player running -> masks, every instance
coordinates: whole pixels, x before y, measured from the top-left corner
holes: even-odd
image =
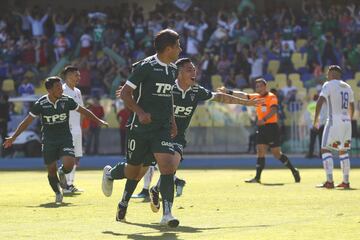
[[[104,169],[103,184],[103,191],[106,196],[110,196],[112,191],[112,179],[118,179],[127,178],[123,198],[119,203],[116,218],[117,221],[124,221],[129,200],[149,164],[146,160],[147,155],[153,154],[158,164],[161,175],[162,184],[160,189],[164,206],[163,217],[160,224],[167,225],[171,227],[177,227],[180,221],[172,216],[172,208],[174,197],[174,173],[178,164],[174,155],[174,147],[171,140],[171,135],[175,136],[177,131],[172,106],[172,95],[171,91],[177,75],[177,71],[176,67],[172,62],[176,61],[181,51],[179,39],[179,35],[174,31],[169,29],[165,29],[156,34],[154,45],[156,54],[145,59],[136,64],[133,71],[121,92],[121,98],[129,109],[133,112],[129,120],[129,129],[127,133],[127,151],[126,155],[127,163],[120,163],[113,168],[107,165]]]
[[[178,161],[182,161],[183,157],[183,150],[186,146],[187,142],[185,138],[186,132],[189,126],[192,117],[199,103],[210,100],[226,104],[240,104],[248,106],[256,106],[264,101],[260,99],[244,100],[230,95],[218,92],[212,92],[196,84],[196,69],[190,58],[181,58],[176,63],[179,73],[175,85],[173,86],[174,112],[178,133],[173,140],[175,155]],[[154,212],[158,212],[160,208],[159,193],[159,189],[162,185],[160,178],[157,185],[151,188],[150,189],[151,208]],[[175,182],[178,180],[174,175]]]
[[[244,181],[248,183],[261,183],[261,173],[265,166],[265,155],[269,147],[274,157],[282,162],[287,167],[290,169],[294,178],[297,183],[301,181],[299,172],[292,164],[286,155],[281,152],[280,143],[280,134],[278,124],[277,125],[278,119],[277,115],[278,109],[278,101],[276,95],[268,91],[266,79],[260,78],[255,81],[255,87],[256,93],[252,94],[248,94],[240,91],[233,91],[225,88],[221,88],[218,90],[238,97],[248,99],[264,99],[264,103],[256,107],[257,117],[257,123],[258,129],[256,133],[257,147],[257,154],[256,175],[254,178]]]
[[[322,87],[319,98],[316,105],[316,109],[313,128],[318,129],[319,127],[319,116],[322,106],[326,101],[327,111],[327,119],[324,130],[322,139],[321,150],[324,169],[326,173],[326,183],[316,186],[330,189],[334,188],[333,173],[333,157],[331,150],[338,152],[343,175],[343,182],[335,187],[350,189],[349,177],[350,167],[350,161],[348,152],[351,146],[352,128],[351,123],[354,113],[354,95],[350,85],[341,80],[342,71],[340,67],[336,65],[333,65],[329,67],[327,76],[329,80]]]
[[[81,126],[80,113],[76,111],[70,111],[69,121],[69,125],[72,136],[74,148],[75,158],[75,163],[73,168],[70,173],[66,174],[66,178],[68,186],[64,189],[64,193],[70,193],[81,192],[84,190],[79,189],[74,186],[75,171],[79,164],[80,159],[83,155],[82,146],[82,133]],[[84,105],[82,95],[80,90],[76,86],[80,80],[80,73],[79,69],[73,66],[68,66],[64,68],[63,75],[65,82],[62,87],[63,87],[64,94],[69,96],[73,98],[77,104],[83,107]]]
[[[48,180],[52,190],[56,193],[55,203],[59,204],[62,203],[63,196],[61,188],[65,188],[67,186],[65,174],[70,173],[73,168],[75,159],[72,137],[69,126],[69,112],[73,110],[77,111],[86,117],[102,125],[108,126],[108,123],[96,117],[93,113],[79,105],[70,97],[66,95],[63,95],[63,91],[60,78],[55,76],[46,79],[45,84],[48,94],[41,97],[35,102],[26,118],[19,124],[14,134],[5,140],[4,145],[5,148],[9,148],[19,135],[30,125],[34,118],[40,116],[42,124],[42,149],[44,161],[47,167],[48,173]],[[58,170],[59,177],[58,179],[56,161],[61,159],[63,163],[62,165]]]

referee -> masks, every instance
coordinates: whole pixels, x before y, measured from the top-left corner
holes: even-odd
[[[255,89],[256,93],[250,94],[238,91],[233,91],[225,88],[221,88],[218,90],[230,94],[232,94],[238,97],[248,99],[264,99],[264,103],[256,107],[258,129],[256,133],[257,149],[257,154],[256,175],[254,178],[246,180],[247,183],[260,183],[261,173],[265,166],[265,155],[269,146],[274,157],[282,162],[286,167],[290,169],[296,182],[300,182],[301,178],[299,172],[291,163],[287,156],[281,152],[280,143],[280,134],[278,124],[278,118],[277,114],[278,110],[278,101],[277,96],[267,90],[267,84],[266,79],[260,78],[255,81]]]

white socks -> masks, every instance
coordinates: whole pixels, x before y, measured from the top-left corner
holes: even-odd
[[[325,170],[328,183],[329,182],[333,182],[333,170],[334,166],[333,161],[333,157],[331,153],[323,153],[322,156],[324,170]]]
[[[144,176],[144,184],[143,188],[145,189],[149,189],[153,175],[154,175],[155,168],[154,166],[150,166],[147,171],[145,175]]]
[[[349,155],[347,153],[339,156],[340,160],[340,163],[343,174],[343,182],[345,183],[349,183],[349,178],[350,166],[350,162]]]
[[[73,185],[74,180],[75,176],[76,166],[75,164],[71,172],[65,175],[66,176],[67,184],[68,186]]]

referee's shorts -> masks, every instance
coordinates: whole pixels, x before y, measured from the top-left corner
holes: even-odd
[[[272,148],[281,146],[280,145],[280,131],[277,123],[270,123],[262,126],[259,126],[257,131],[256,132],[256,143],[259,144],[263,144],[268,145]]]

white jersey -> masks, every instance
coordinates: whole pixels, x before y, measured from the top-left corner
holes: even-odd
[[[353,91],[349,85],[345,82],[341,80],[331,80],[323,85],[320,96],[326,98],[327,108],[327,119],[324,130],[323,134],[322,143],[322,148],[339,151],[340,150],[345,150],[350,149],[351,145],[351,139],[352,133],[351,124],[351,120],[349,112],[349,104],[354,101]]]
[[[320,96],[322,96],[326,99],[327,103],[327,117],[328,121],[337,120],[350,121],[349,108],[349,104],[354,101],[354,95],[350,85],[345,82],[341,80],[331,80],[324,84],[320,93]]]
[[[69,122],[69,126],[72,134],[74,133],[81,132],[80,113],[76,111],[70,111]],[[84,105],[81,92],[78,88],[71,89],[66,83],[63,85],[64,94],[69,96],[73,98],[77,104],[78,103],[80,106],[84,106]]]

